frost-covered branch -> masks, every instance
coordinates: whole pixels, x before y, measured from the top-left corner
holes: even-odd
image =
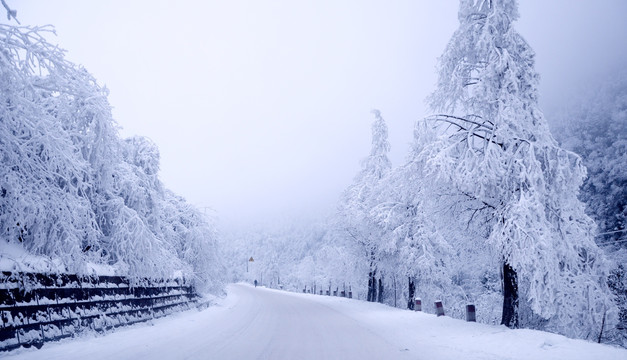
[[[503,144],[496,141],[491,137],[488,137],[487,134],[493,132],[493,127],[483,124],[467,119],[461,117],[445,115],[433,115],[435,116],[428,117],[427,120],[447,123],[451,125],[456,126],[458,130],[462,131],[466,133],[470,136],[476,137],[488,142],[495,144],[502,148]],[[472,128],[464,126],[459,122],[464,122],[473,125],[477,126],[477,128]],[[484,131],[487,135],[482,135],[477,133],[477,131]]]

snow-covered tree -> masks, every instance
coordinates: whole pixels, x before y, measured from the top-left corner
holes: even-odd
[[[587,213],[598,222],[600,235],[597,239],[599,243],[627,248],[627,167],[627,73],[623,72],[605,81],[602,86],[596,87],[580,98],[565,111],[556,122],[559,130],[556,137],[564,147],[580,155],[588,171],[580,196],[581,200],[588,205]]]
[[[346,233],[350,236],[361,249],[368,263],[368,290],[367,301],[378,301],[382,297],[376,295],[382,292],[382,283],[379,264],[381,254],[379,245],[382,234],[381,229],[371,215],[371,210],[376,206],[377,192],[380,182],[391,170],[391,163],[387,155],[390,149],[388,138],[387,125],[378,110],[373,110],[375,119],[372,125],[372,143],[370,155],[363,160],[361,170],[356,176],[353,183],[344,193],[340,206],[340,211]]]
[[[88,271],[90,263],[110,264],[122,275],[137,277],[170,277],[176,274],[195,277],[199,285],[216,282],[220,277],[220,267],[216,254],[215,227],[182,199],[165,190],[158,178],[159,154],[156,145],[144,138],[138,137],[122,140],[118,137],[116,124],[112,118],[106,92],[86,70],[65,59],[63,50],[49,43],[45,37],[54,32],[49,27],[37,28],[0,25],[0,165],[0,225],[2,241],[22,246],[31,253],[46,256],[63,265],[69,271],[80,273]]]
[[[538,76],[534,69],[534,53],[525,40],[514,30],[513,23],[518,17],[517,1],[513,0],[461,0],[459,15],[460,27],[453,35],[440,60],[440,71],[437,89],[430,98],[431,107],[442,114],[429,118],[442,127],[442,136],[426,148],[429,170],[451,184],[457,195],[473,203],[466,211],[475,215],[467,226],[483,227],[487,237],[467,241],[487,241],[502,260],[504,297],[502,323],[511,327],[519,326],[519,304],[521,308],[520,319],[524,326],[540,326],[572,336],[588,338],[599,334],[604,317],[612,315],[614,310],[605,281],[607,269],[603,255],[593,241],[594,223],[584,212],[584,206],[576,197],[585,176],[585,170],[578,156],[559,147],[553,138],[538,106],[537,91]]]
[[[73,111],[68,105],[83,101],[87,103],[86,109],[92,106],[106,113],[109,106],[99,101],[104,93],[86,72],[66,61],[61,51],[47,42],[42,35],[49,29],[21,29],[7,25],[0,25],[0,119],[0,220],[5,238],[9,241],[18,241],[34,253],[47,254],[62,258],[66,263],[73,264],[84,257],[83,250],[98,239],[99,231],[91,206],[89,197],[93,190],[90,165],[83,155],[83,136],[89,136],[81,128],[84,124],[83,113]]]
[[[452,249],[442,236],[434,221],[429,204],[434,201],[433,196],[442,185],[428,177],[424,170],[425,160],[422,156],[422,149],[433,133],[422,121],[416,123],[414,134],[414,143],[406,163],[390,172],[378,185],[377,197],[374,201],[375,205],[370,211],[370,216],[374,218],[382,232],[379,242],[379,253],[383,255],[388,273],[392,273],[409,284],[407,292],[403,292],[409,308],[413,308],[413,300],[416,295],[429,302],[450,296],[453,291],[449,269]]]
[[[613,74],[611,79],[605,80],[602,85],[591,87],[589,92],[579,95],[566,110],[557,115],[554,125],[557,129],[556,136],[564,147],[579,154],[588,170],[588,176],[584,182],[579,198],[587,205],[586,212],[599,224],[599,233],[596,238],[597,244],[602,247],[614,263],[608,283],[613,292],[620,311],[620,322],[616,338],[621,339],[624,346],[627,342],[627,300],[625,272],[624,265],[627,261],[627,170],[627,106],[627,72]]]
[[[220,291],[225,277],[221,275],[225,272],[219,251],[217,226],[213,217],[203,213],[198,209],[187,202],[181,197],[169,190],[165,190],[163,198],[159,200],[160,218],[158,230],[171,245],[179,259],[189,267],[188,274],[193,277],[199,289],[214,293]]]
[[[227,228],[222,230],[220,239],[223,243],[224,255],[232,272],[231,277],[234,281],[244,280],[251,282],[255,279],[266,286],[301,292],[305,287],[309,290],[327,290],[331,287],[334,289],[345,283],[350,286],[355,278],[353,269],[356,257],[353,253],[354,247],[343,238],[328,219],[305,217],[290,217],[283,219],[277,219],[270,223],[251,225],[247,227]],[[246,264],[251,256],[255,262]]]

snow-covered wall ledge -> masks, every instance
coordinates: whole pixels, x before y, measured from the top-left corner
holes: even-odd
[[[20,347],[43,346],[44,342],[53,341],[72,336],[80,331],[103,331],[167,315],[177,311],[188,309],[196,304],[198,297],[192,285],[183,278],[167,279],[133,279],[117,276],[80,276],[73,274],[2,272],[0,276],[0,316],[2,320],[0,331],[0,351],[9,351]]]

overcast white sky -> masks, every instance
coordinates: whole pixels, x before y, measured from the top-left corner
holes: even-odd
[[[457,0],[335,0],[121,1],[6,0],[16,10],[23,25],[55,25],[58,37],[53,40],[68,51],[68,59],[84,65],[98,80],[109,88],[114,117],[122,128],[122,136],[140,135],[149,137],[159,146],[161,154],[161,178],[165,185],[195,205],[215,209],[221,219],[240,223],[281,215],[332,209],[342,190],[350,184],[370,146],[371,108],[380,109],[389,126],[393,164],[401,164],[411,141],[413,122],[426,114],[424,99],[434,88],[436,62],[457,25]],[[541,102],[548,115],[560,108],[571,95],[608,71],[627,65],[627,0],[521,0],[517,28],[537,53],[537,69],[541,75]]]

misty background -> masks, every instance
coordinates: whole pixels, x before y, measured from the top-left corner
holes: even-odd
[[[114,118],[121,127],[122,136],[142,135],[156,142],[161,154],[161,178],[166,186],[200,208],[214,209],[222,221],[235,225],[301,214],[313,214],[333,210],[338,196],[349,185],[370,148],[371,109],[378,108],[388,124],[393,165],[402,164],[411,140],[414,122],[429,113],[423,100],[435,87],[437,59],[457,25],[458,1],[249,1],[209,2],[121,1],[95,2],[24,0],[14,4],[22,25],[54,24],[58,34],[52,41],[68,51],[68,59],[81,64],[109,89]],[[520,0],[520,19],[515,26],[536,52],[536,69],[540,74],[540,103],[549,122],[582,93],[627,64],[627,28],[624,24],[627,2],[620,0],[587,1],[579,0]]]

